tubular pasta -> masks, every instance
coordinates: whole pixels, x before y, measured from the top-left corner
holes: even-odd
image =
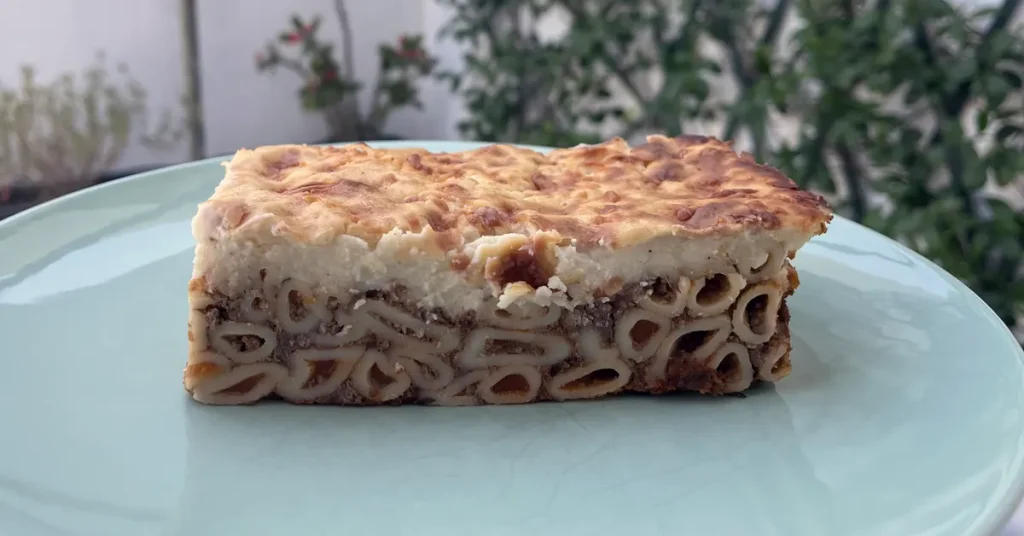
[[[637,362],[642,362],[653,355],[670,328],[670,319],[643,309],[632,309],[623,315],[616,324],[614,334],[615,341],[618,346],[622,356]],[[633,331],[642,322],[653,324],[657,328],[637,349]]]
[[[733,330],[737,337],[745,343],[752,345],[762,344],[770,340],[776,330],[778,313],[781,304],[782,290],[769,284],[760,284],[751,287],[741,294],[737,300],[732,315]],[[752,325],[748,319],[748,308],[752,300],[762,295],[767,297],[767,303],[763,311],[756,313],[760,318],[760,326],[756,327]],[[760,331],[754,331],[759,327]]]
[[[224,371],[230,369],[232,365],[224,356],[212,351],[203,351],[190,357],[184,373],[184,386],[186,390],[192,392],[196,385],[206,380],[219,375]]]
[[[709,278],[703,278],[696,280],[690,290],[687,300],[687,306],[690,311],[697,316],[711,316],[725,312],[736,300],[746,284],[745,280],[742,275],[735,273],[728,274],[717,274]],[[700,294],[706,285],[717,278],[724,278],[728,288],[709,302]]]
[[[398,363],[407,371],[411,378],[413,385],[421,389],[432,391],[440,390],[453,381],[455,371],[437,355],[415,352],[405,348],[397,347],[389,350],[389,358]],[[424,368],[430,369],[432,374],[424,373]]]
[[[459,365],[466,368],[480,368],[518,364],[533,366],[550,366],[568,357],[571,351],[571,344],[559,335],[516,331],[484,327],[472,331],[465,341],[462,351],[457,355],[456,360]],[[501,353],[487,355],[483,353],[487,341],[491,339],[509,341],[538,346],[545,352],[539,356],[529,354]]]
[[[190,297],[189,301],[192,308],[200,311],[216,304],[217,300],[211,295],[204,293],[193,293]]]
[[[364,337],[368,332],[364,323],[340,310],[335,313],[336,323],[343,328],[337,334],[316,334],[313,338],[316,345],[327,347],[337,347],[346,345],[356,341]]]
[[[708,367],[715,370],[720,374],[730,376],[722,379],[726,387],[721,392],[736,392],[741,391],[749,387],[753,380],[753,371],[748,350],[744,345],[736,342],[731,342],[724,345],[716,351],[706,363]],[[720,368],[730,356],[734,366],[729,367],[724,371]]]
[[[791,370],[791,364],[788,358],[789,346],[783,342],[779,342],[769,346],[763,353],[762,360],[757,369],[757,377],[765,381],[774,382],[780,380],[789,374]]]
[[[274,389],[280,380],[286,376],[287,372],[284,366],[278,364],[264,362],[236,366],[230,370],[197,383],[193,388],[192,395],[198,401],[209,404],[217,404],[232,405],[252,403],[270,394]],[[238,392],[232,392],[232,387],[243,386]]]
[[[542,383],[542,377],[537,367],[521,364],[504,366],[492,372],[478,384],[477,395],[488,404],[507,404],[528,403],[536,397]],[[495,392],[494,388],[498,386],[502,380],[519,375],[524,379],[528,387],[526,391],[514,390],[503,392]]]
[[[601,334],[594,328],[585,328],[580,334],[577,342],[578,352],[586,361],[592,361],[616,359],[622,354],[615,345],[604,347]]]
[[[188,324],[189,334],[189,338],[193,351],[199,351],[204,350],[210,346],[209,335],[209,331],[205,317],[201,311],[193,309],[190,313]]]
[[[368,350],[356,365],[352,373],[352,386],[358,393],[370,401],[379,402],[385,402],[397,398],[406,392],[411,386],[411,378],[401,365],[388,359],[385,355],[375,350]],[[375,368],[392,380],[384,385],[379,385],[374,373]]]
[[[542,307],[536,306],[526,308],[515,303],[507,309],[502,309],[492,306],[484,307],[480,313],[481,319],[499,328],[517,330],[527,330],[545,327],[557,322],[561,315],[562,309],[555,306]]]
[[[608,395],[618,391],[625,387],[630,381],[632,374],[630,367],[624,362],[618,359],[604,359],[589,362],[583,366],[564,371],[553,377],[547,383],[547,391],[555,400],[562,400],[592,398]],[[574,385],[587,377],[604,370],[613,371],[617,376],[607,379],[597,378],[582,385]]]
[[[435,324],[428,324],[413,316],[383,302],[376,300],[368,300],[360,306],[355,314],[357,323],[362,325],[375,335],[392,343],[420,352],[441,354],[455,349],[459,344],[458,334],[451,328]],[[417,335],[416,337],[402,333],[378,318],[378,317],[403,327]]]
[[[253,363],[268,359],[277,345],[277,337],[275,332],[267,326],[257,324],[227,321],[220,324],[212,329],[210,335],[210,342],[212,347],[234,363]],[[246,351],[236,349],[226,337],[254,336],[262,340],[262,344],[255,349]]]
[[[684,323],[666,336],[659,347],[647,373],[649,381],[663,380],[666,376],[666,371],[669,360],[673,358],[685,359],[692,362],[702,362],[714,353],[728,338],[730,329],[730,320],[725,314],[713,317],[703,318]],[[711,332],[710,336],[705,338],[696,349],[681,355],[676,355],[678,342],[684,337],[697,332]]]
[[[768,255],[764,262],[759,266],[739,265],[737,267],[741,275],[749,282],[759,282],[774,276],[781,270],[787,258],[786,252],[781,249],[776,248],[769,251]]]
[[[275,311],[277,297],[279,286],[273,283],[268,279],[264,278],[262,286],[262,294],[268,305],[268,310]]]
[[[678,281],[676,291],[671,302],[664,302],[653,298],[653,296],[647,296],[643,298],[638,302],[638,306],[650,312],[670,318],[682,315],[687,307],[687,297],[691,287],[691,281],[684,277],[680,277]]]
[[[257,291],[249,291],[243,294],[241,301],[241,316],[245,321],[257,323],[263,323],[269,321],[271,314],[271,307],[262,294]],[[256,305],[257,301],[263,302],[264,307],[259,307]]]
[[[365,352],[365,347],[351,347],[335,349],[300,349],[293,352],[290,357],[290,374],[279,382],[276,390],[281,395],[288,398],[299,400],[309,400],[335,392],[349,376],[356,364]],[[307,383],[311,380],[316,368],[316,362],[332,361],[336,364],[330,375],[315,385],[307,387]]]
[[[460,394],[479,383],[488,376],[488,370],[480,369],[470,371],[464,375],[455,379],[444,389],[427,394],[426,397],[432,400],[432,405],[443,406],[466,406],[477,405],[480,403],[478,398],[473,394]]]
[[[329,312],[325,304],[325,300],[320,300],[315,297],[308,286],[294,279],[288,279],[283,282],[278,292],[276,303],[276,314],[278,323],[283,330],[294,334],[307,333],[311,331],[321,322],[329,317]],[[305,314],[301,319],[294,319],[291,314],[291,296],[293,292],[297,293],[304,306]]]
[[[208,307],[216,304],[217,300],[212,294],[202,290],[191,290],[191,285],[190,283],[189,300],[190,305],[193,309],[202,310]]]

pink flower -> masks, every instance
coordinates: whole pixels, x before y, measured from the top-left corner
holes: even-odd
[[[293,32],[294,33],[289,33],[286,37],[288,43],[292,44],[297,43],[301,40],[301,36],[297,33]]]

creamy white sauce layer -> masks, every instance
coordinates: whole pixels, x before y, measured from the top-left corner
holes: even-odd
[[[277,239],[264,243],[234,240],[221,228],[206,228],[197,220],[192,224],[197,243],[193,277],[205,277],[209,288],[234,297],[254,288],[264,288],[259,271],[264,270],[271,285],[292,277],[310,286],[318,294],[345,299],[368,290],[386,288],[396,283],[406,287],[408,296],[426,308],[439,308],[455,314],[477,310],[488,305],[505,308],[513,304],[572,307],[592,302],[596,296],[615,291],[621,285],[661,277],[676,278],[682,275],[695,278],[716,273],[728,273],[760,266],[771,251],[795,251],[810,238],[808,234],[792,231],[749,233],[725,239],[662,237],[638,246],[620,249],[596,248],[581,250],[573,245],[554,246],[555,270],[546,286],[533,290],[520,284],[498,288],[483,277],[484,262],[477,254],[484,245],[487,252],[505,244],[521,244],[525,237],[517,234],[482,237],[454,251],[439,251],[433,232],[413,233],[395,231],[384,236],[374,249],[358,237],[340,236],[331,243],[320,245],[301,244]],[[475,260],[464,271],[452,270],[451,261],[458,253]]]

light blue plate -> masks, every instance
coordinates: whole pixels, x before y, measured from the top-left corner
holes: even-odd
[[[205,407],[192,402],[180,384],[186,353],[186,287],[192,264],[191,216],[223,175],[218,160],[161,170],[92,189],[35,208],[0,225],[0,535],[196,536],[411,535],[549,535],[968,536],[989,534],[1008,518],[1021,496],[1024,447],[1024,369],[1020,347],[980,299],[934,265],[875,233],[837,217],[829,232],[806,246],[796,260],[803,284],[791,301],[795,371],[777,386],[758,389],[747,398],[625,397],[593,402],[474,408],[388,408],[296,407],[271,403],[248,407]],[[435,150],[461,150],[467,143],[408,142]]]

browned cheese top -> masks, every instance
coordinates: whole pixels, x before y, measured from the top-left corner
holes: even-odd
[[[737,233],[790,229],[813,234],[823,233],[833,214],[822,196],[798,189],[795,183],[774,168],[756,163],[748,153],[737,154],[730,145],[714,138],[649,136],[644,144],[631,147],[619,137],[597,145],[554,150],[546,154],[507,145],[492,145],[457,153],[432,153],[422,149],[375,149],[363,144],[334,147],[281,145],[239,150],[227,165],[226,177],[202,208],[221,231],[240,239],[275,236],[306,243],[326,243],[341,235],[352,235],[375,245],[382,235],[397,230],[417,233],[431,227],[449,247],[488,235],[549,231],[583,249],[597,245],[620,249],[663,236],[688,237],[726,236]]]

